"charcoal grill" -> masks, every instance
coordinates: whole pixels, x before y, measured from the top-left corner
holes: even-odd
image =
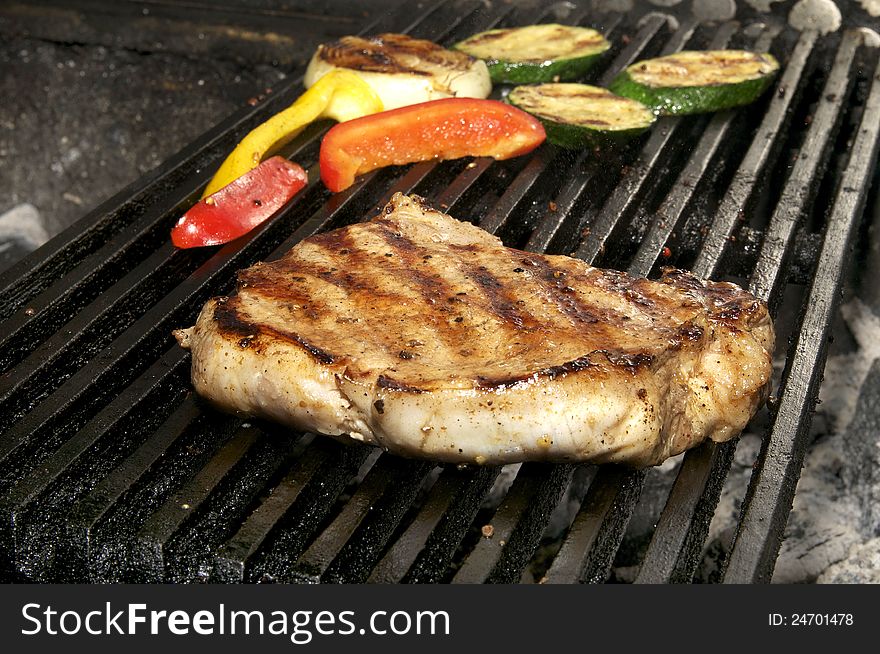
[[[880,105],[876,34],[849,25],[829,34],[790,27],[781,13],[761,15],[741,7],[734,20],[711,22],[645,5],[623,14],[570,3],[528,6],[498,1],[449,0],[406,6],[378,18],[362,32],[401,31],[447,44],[489,27],[554,21],[600,28],[615,45],[591,80],[603,85],[631,61],[683,49],[733,47],[770,49],[784,66],[772,90],[753,106],[716,115],[662,119],[645,137],[623,150],[605,154],[565,152],[547,144],[526,157],[500,162],[480,158],[375,170],[343,193],[331,195],[320,183],[315,159],[326,123],[309,127],[284,153],[308,169],[311,184],[269,222],[241,240],[220,248],[176,252],[167,236],[176,219],[194,200],[222,158],[249,129],[287,105],[302,91],[299,78],[256,107],[246,107],[0,276],[0,366],[0,567],[6,580],[115,582],[518,582],[528,569],[547,582],[605,582],[650,473],[613,466],[526,464],[516,468],[439,466],[215,413],[193,395],[188,379],[189,355],[174,344],[170,330],[191,324],[205,299],[231,290],[236,269],[279,256],[306,236],[371,217],[395,191],[415,192],[457,217],[470,219],[511,245],[538,252],[573,254],[591,263],[654,276],[664,264],[691,269],[699,276],[740,281],[778,312],[784,295],[799,316],[779,336],[778,354],[785,366],[769,406],[756,420],[767,425],[731,550],[723,568],[723,582],[769,581],[805,453],[810,415],[818,393],[832,319],[868,202],[874,202]],[[703,445],[684,455],[650,538],[638,553],[636,582],[687,582],[693,579],[737,442]]]

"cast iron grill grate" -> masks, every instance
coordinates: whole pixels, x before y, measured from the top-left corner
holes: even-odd
[[[588,262],[649,276],[665,264],[689,268],[703,277],[736,278],[777,310],[784,289],[795,288],[802,314],[784,357],[785,369],[766,421],[768,426],[723,580],[769,580],[804,455],[810,412],[818,392],[830,327],[848,258],[875,175],[880,109],[877,55],[860,29],[826,36],[793,30],[779,21],[703,23],[658,14],[597,14],[565,2],[535,10],[499,3],[451,0],[385,15],[364,32],[403,31],[447,44],[492,26],[554,21],[598,27],[615,45],[592,80],[603,85],[633,60],[686,48],[746,47],[773,51],[785,66],[773,90],[753,106],[709,116],[663,119],[639,142],[607,157],[561,151],[546,145],[526,157],[503,162],[482,159],[432,163],[375,171],[343,193],[332,195],[318,183],[317,152],[325,124],[307,129],[284,153],[307,167],[311,184],[274,218],[244,239],[216,250],[175,251],[166,237],[177,216],[194,200],[215,166],[242,135],[300,93],[298,80],[260,105],[237,114],[0,277],[0,367],[0,557],[7,578],[44,581],[516,582],[531,568],[551,582],[606,581],[649,473],[616,467],[534,464],[502,468],[437,466],[215,413],[192,395],[188,379],[189,357],[170,339],[170,329],[189,325],[207,297],[230,291],[236,269],[279,256],[304,237],[369,217],[397,191],[418,193],[458,218],[470,218],[511,245],[538,252],[575,254]],[[638,566],[640,583],[692,580],[736,444],[704,444],[686,454]],[[541,538],[561,515],[556,548],[546,551]],[[491,538],[479,531],[489,521]]]

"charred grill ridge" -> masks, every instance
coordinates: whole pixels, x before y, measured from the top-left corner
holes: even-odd
[[[542,288],[548,296],[552,298],[555,306],[560,310],[578,323],[591,324],[599,322],[601,318],[596,314],[595,308],[582,303],[565,280],[566,275],[551,266],[544,260],[539,257],[522,258],[523,263],[537,268],[538,272],[537,278],[543,283]],[[610,320],[623,319],[618,316],[612,316]],[[608,314],[607,308],[604,312]]]
[[[535,320],[527,313],[520,310],[516,305],[521,300],[510,292],[509,286],[503,283],[491,272],[484,266],[462,262],[463,274],[477,285],[482,294],[480,306],[497,318],[501,324],[512,333],[522,330],[531,331],[537,327]],[[461,301],[454,297],[450,297],[450,301]]]

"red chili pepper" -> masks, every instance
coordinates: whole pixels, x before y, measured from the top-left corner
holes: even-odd
[[[468,156],[489,156],[498,159],[505,159],[525,154],[545,141],[545,130],[536,118],[514,107],[498,101],[467,98],[448,98],[402,107],[337,124],[328,131],[321,144],[320,167],[322,180],[331,191],[338,192],[352,185],[356,176],[378,168],[434,159],[446,160]]]
[[[172,243],[179,248],[187,248],[223,244],[242,236],[269,218],[307,184],[307,175],[300,166],[277,155],[266,160],[256,167],[209,196],[201,200],[182,216],[171,231]]]

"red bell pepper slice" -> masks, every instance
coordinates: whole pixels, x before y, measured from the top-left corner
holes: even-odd
[[[525,154],[540,145],[546,138],[543,126],[536,118],[512,106],[496,100],[465,98],[448,98],[408,106],[374,114],[335,125],[325,135],[320,148],[320,169],[323,182],[331,191],[338,192],[352,185],[356,176],[378,168],[436,159],[446,160],[468,156],[488,156],[498,159],[505,159]]]
[[[256,167],[209,196],[201,200],[182,216],[171,231],[172,243],[179,248],[188,248],[224,244],[245,234],[269,218],[307,184],[307,175],[300,166],[277,155],[266,160]]]

